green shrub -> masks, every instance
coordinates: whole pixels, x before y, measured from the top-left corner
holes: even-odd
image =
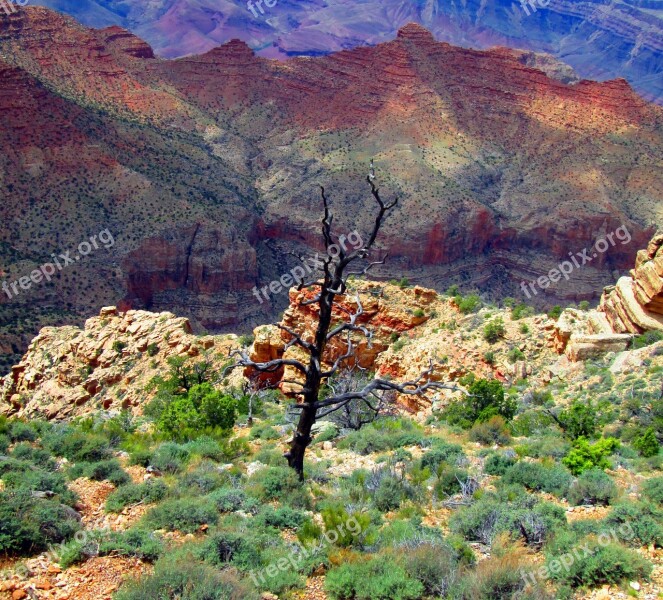
[[[112,349],[117,353],[122,353],[123,349],[127,347],[126,343],[119,340],[115,340],[112,345]]]
[[[308,516],[303,511],[286,506],[275,508],[267,504],[255,517],[254,522],[259,525],[278,528],[276,529],[295,529],[302,525]]]
[[[568,454],[562,461],[571,471],[574,475],[578,475],[584,471],[597,467],[601,469],[609,468],[610,464],[607,458],[619,447],[619,441],[614,438],[603,438],[591,445],[585,438],[581,438],[576,439],[571,450]]]
[[[190,451],[184,446],[171,442],[166,442],[159,447],[153,455],[151,460],[150,465],[165,473],[177,473],[183,470],[186,466],[190,459],[191,455]]]
[[[141,503],[152,503],[160,501],[166,496],[168,489],[164,482],[159,480],[151,479],[144,483],[124,485],[110,494],[106,500],[105,509],[108,512],[120,513],[125,507]]]
[[[603,470],[594,468],[584,471],[579,477],[570,487],[568,494],[568,501],[572,504],[576,505],[585,504],[598,504],[609,505],[616,497],[618,492],[618,488],[612,479]]]
[[[496,357],[494,352],[492,351],[488,351],[484,353],[483,358],[486,363],[490,365],[494,365],[496,361]]]
[[[493,320],[484,326],[483,335],[484,339],[490,344],[494,344],[506,335],[506,329],[503,321],[501,317],[498,317]]]
[[[597,419],[596,410],[592,403],[575,400],[569,407],[561,412],[558,417],[558,422],[568,437],[573,440],[580,438],[580,437],[589,438],[595,435],[597,428]]]
[[[515,435],[524,436],[530,436],[540,434],[549,431],[554,422],[553,418],[545,412],[537,409],[531,409],[523,412],[517,416],[515,420],[511,422],[511,429]]]
[[[219,471],[214,463],[206,462],[202,462],[195,470],[185,473],[180,479],[177,485],[178,492],[182,495],[206,495],[228,484],[230,479],[228,473]]]
[[[522,303],[520,303],[512,308],[511,319],[515,321],[534,315],[534,309]]]
[[[108,480],[117,487],[125,484],[131,481],[130,477],[122,468],[119,462],[115,459],[111,459],[92,463],[78,463],[71,468],[68,475],[73,479],[81,477],[87,477],[92,480],[99,481]]]
[[[218,570],[189,556],[178,554],[174,556],[167,556],[157,562],[153,574],[124,584],[114,597],[115,600],[162,600],[166,599],[191,600],[235,600],[239,598],[243,600],[257,600],[259,595],[251,590],[247,584],[241,583],[232,572]]]
[[[54,455],[66,457],[70,462],[97,462],[109,458],[111,453],[110,445],[107,438],[101,435],[81,431],[67,425],[59,425],[53,427],[42,439],[44,447]]]
[[[663,332],[659,331],[649,331],[633,338],[631,346],[632,349],[639,349],[656,343],[663,340]]]
[[[492,417],[498,415],[509,421],[515,414],[518,405],[513,399],[506,397],[502,384],[497,380],[475,379],[469,386],[468,391],[470,396],[459,401],[452,403],[443,414],[448,423],[452,425],[458,425],[468,429],[476,422],[486,421]]]
[[[660,450],[660,446],[653,427],[649,427],[643,434],[635,439],[632,446],[644,457],[648,458],[649,457],[656,456]]]
[[[470,440],[487,445],[495,445],[493,444],[503,445],[507,444],[511,438],[506,422],[503,417],[496,415],[486,421],[477,423],[473,425],[469,432],[469,436]]]
[[[277,430],[272,426],[267,423],[258,423],[251,428],[250,435],[250,439],[273,440],[280,439],[281,436]]]
[[[502,479],[501,483],[506,484],[520,484],[531,490],[548,492],[557,496],[562,497],[566,495],[572,480],[571,474],[565,468],[560,465],[553,463],[547,464],[520,461],[506,471]]]
[[[125,531],[113,532],[103,541],[99,548],[99,555],[128,556],[151,562],[155,561],[164,552],[164,545],[160,537],[153,532],[138,528],[133,527]]]
[[[477,311],[482,307],[482,303],[478,295],[475,294],[464,297],[458,295],[454,297],[454,301],[458,307],[460,312],[465,315],[473,313]]]
[[[75,495],[68,489],[66,481],[63,475],[58,472],[51,472],[36,468],[30,468],[29,463],[23,463],[21,466],[14,463],[9,463],[18,469],[3,473],[3,480],[6,489],[11,490],[27,489],[32,491],[51,492],[57,494],[60,501],[66,504],[73,505],[76,499]]]
[[[338,447],[344,449],[351,449],[358,453],[365,455],[378,452],[393,450],[400,447],[421,444],[424,440],[424,435],[421,427],[409,419],[401,418],[381,418],[363,427],[358,431],[354,431],[338,442]]]
[[[543,435],[543,436],[527,440],[515,448],[520,456],[526,456],[534,458],[544,458],[548,457],[560,459],[567,455],[572,445],[565,439],[558,435]]]
[[[583,549],[574,553],[575,559],[567,569],[556,569],[556,573],[550,568],[552,560],[559,558],[555,555],[548,563],[550,575],[554,580],[573,588],[598,586],[604,584],[618,584],[624,581],[635,581],[648,578],[652,568],[651,564],[634,551],[614,543],[602,545],[590,539],[583,545]]]
[[[461,508],[452,514],[449,521],[451,531],[460,535],[470,542],[478,541],[490,545],[498,534],[507,533],[516,537],[522,537],[527,544],[538,547],[557,530],[566,524],[566,517],[564,509],[558,506],[540,501],[535,497],[524,494],[512,495],[509,499],[487,493],[469,506]]]
[[[150,343],[147,347],[146,351],[147,351],[148,356],[153,357],[159,352],[159,346],[155,343]]]
[[[325,590],[334,598],[341,600],[414,600],[420,598],[424,590],[423,584],[409,576],[403,568],[392,560],[386,557],[380,557],[353,563],[346,563],[328,572],[325,581]]]
[[[515,464],[516,459],[503,453],[495,453],[488,456],[484,464],[484,472],[490,475],[503,475],[509,468]]]
[[[186,533],[193,533],[203,525],[215,525],[218,519],[218,514],[213,503],[208,498],[183,498],[181,499],[168,499],[152,508],[144,517],[146,524],[154,529],[163,529],[169,531],[180,531]]]
[[[647,498],[653,502],[663,506],[663,477],[655,477],[644,482],[641,488],[641,493]]]
[[[645,503],[630,502],[615,505],[604,521],[606,527],[619,533],[620,539],[634,546],[648,545],[652,544],[659,547],[663,547],[663,512],[657,507],[651,506]]]
[[[246,494],[246,492],[240,488],[221,488],[211,493],[209,497],[214,503],[220,512],[232,512],[241,510],[248,513],[256,513],[260,505],[258,500]]]
[[[556,320],[560,318],[563,308],[559,305],[555,305],[549,310],[548,315],[549,318]]]
[[[80,528],[80,519],[73,510],[55,501],[34,498],[28,489],[0,492],[0,552],[11,554],[19,554],[32,553],[44,550],[51,544],[63,542],[75,534]]]
[[[507,358],[509,362],[514,363],[525,360],[526,356],[519,348],[515,347],[507,352]]]
[[[337,504],[333,504],[321,509],[321,515],[323,520],[325,532],[335,531],[338,537],[335,544],[340,547],[348,547],[359,546],[361,541],[372,541],[369,530],[371,526],[371,518],[367,513],[353,512],[348,512],[345,507]],[[304,544],[306,540],[306,536],[301,534],[301,529],[297,536]],[[351,527],[347,524],[352,523],[355,525]],[[320,537],[321,532],[315,537]]]
[[[288,467],[267,467],[256,472],[249,480],[250,487],[254,488],[258,497],[265,501],[270,501],[277,500],[295,507],[308,507],[310,503],[310,499],[304,485],[299,480],[294,470]]]
[[[34,447],[28,443],[21,443],[16,445],[11,453],[12,458],[19,460],[28,461],[39,467],[49,471],[53,471],[57,469],[57,464],[49,452],[39,448]]]
[[[437,475],[438,479],[434,488],[437,497],[443,499],[451,495],[461,492],[461,482],[465,483],[469,477],[467,471],[445,464],[441,464],[437,470]]]
[[[263,563],[262,550],[268,546],[278,544],[273,536],[255,532],[255,530],[248,531],[242,523],[239,527],[233,522],[229,527],[222,527],[212,532],[197,552],[199,557],[216,566],[223,567],[232,564],[238,568],[245,570],[260,568]]]
[[[432,540],[417,544],[414,548],[409,548],[405,556],[404,567],[407,573],[422,584],[424,594],[433,597],[444,597],[460,575],[459,562],[456,551],[448,544]]]
[[[34,442],[38,437],[36,432],[30,424],[18,420],[9,421],[8,431],[7,431],[9,439],[13,442]]]
[[[442,440],[436,440],[428,451],[427,450],[421,458],[420,463],[422,468],[428,468],[434,473],[440,464],[446,462],[455,462],[464,456],[462,448],[460,445],[448,443]]]
[[[405,481],[392,475],[386,475],[381,478],[377,487],[373,492],[372,496],[372,500],[375,506],[382,512],[386,512],[398,508],[402,502],[412,496],[411,490]]]

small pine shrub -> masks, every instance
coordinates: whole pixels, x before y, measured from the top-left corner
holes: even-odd
[[[660,446],[653,427],[649,427],[643,434],[635,439],[632,446],[639,452],[641,456],[647,458],[655,456],[660,452]]]
[[[241,510],[248,513],[253,513],[257,512],[260,505],[258,500],[246,494],[246,492],[240,488],[221,488],[213,492],[209,495],[209,499],[213,501],[218,510],[223,513],[227,513]]]
[[[150,465],[165,473],[173,474],[182,471],[188,463],[191,457],[190,451],[184,446],[171,442],[166,442],[161,445],[154,453],[150,461]]]
[[[609,468],[610,464],[608,458],[619,446],[619,441],[614,438],[603,438],[592,444],[589,443],[586,439],[581,437],[575,441],[572,448],[566,457],[562,461],[571,471],[574,475],[578,475],[587,470],[597,467],[601,469]]]

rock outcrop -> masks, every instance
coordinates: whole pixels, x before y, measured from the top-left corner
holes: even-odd
[[[555,324],[550,327],[551,333],[550,343],[558,353],[564,353],[571,361],[579,361],[602,355],[608,352],[621,352],[629,347],[633,335],[652,330],[663,331],[663,234],[657,234],[650,242],[646,248],[638,252],[635,266],[630,277],[621,277],[616,285],[605,288],[597,310],[583,311],[572,309],[565,310]]]
[[[192,334],[189,321],[166,312],[157,314],[143,311],[120,312],[114,307],[102,308],[99,316],[87,319],[84,330],[74,327],[47,327],[34,339],[22,361],[13,367],[10,374],[0,380],[0,414],[12,414],[25,417],[40,416],[52,419],[63,419],[86,414],[98,410],[116,410],[127,409],[140,413],[150,394],[145,388],[154,375],[168,373],[167,359],[172,356],[203,357],[217,367],[226,360],[230,349],[236,346],[237,335],[199,337]]]
[[[663,234],[658,234],[652,239],[647,248],[639,251],[637,255],[635,267],[631,272],[631,277],[621,277],[615,286],[607,288],[604,292],[598,309],[605,314],[615,332],[640,333],[649,330],[656,330],[663,331]]]

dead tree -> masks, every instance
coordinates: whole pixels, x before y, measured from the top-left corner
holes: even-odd
[[[367,259],[376,241],[380,229],[386,216],[396,207],[398,200],[388,203],[383,201],[370,175],[367,180],[378,209],[370,236],[361,248],[347,251],[342,243],[336,243],[332,228],[333,217],[330,213],[328,201],[323,186],[321,192],[324,214],[322,221],[322,235],[324,239],[326,257],[320,264],[321,276],[310,282],[302,282],[297,289],[310,288],[317,290],[314,297],[306,301],[304,305],[318,304],[318,323],[313,339],[307,340],[293,330],[280,324],[275,325],[291,337],[285,349],[298,345],[308,356],[307,364],[299,360],[282,358],[262,363],[252,361],[245,350],[237,350],[232,353],[237,359],[233,367],[248,367],[258,372],[276,372],[289,365],[303,376],[304,383],[290,381],[302,387],[298,394],[302,401],[292,407],[299,412],[298,424],[285,457],[291,466],[303,480],[305,452],[312,440],[311,429],[317,420],[356,401],[369,403],[377,392],[393,392],[410,395],[422,395],[429,389],[444,389],[461,390],[456,386],[433,381],[432,376],[436,365],[432,361],[428,369],[418,379],[401,383],[378,378],[372,379],[360,388],[321,398],[321,387],[342,368],[355,353],[351,334],[361,334],[371,341],[371,332],[359,322],[364,310],[358,293],[355,299],[357,308],[354,312],[346,308],[337,298],[347,298],[347,280],[350,275],[365,275],[371,267],[384,261],[369,263],[361,272],[347,273],[349,265]],[[326,349],[331,340],[340,336],[346,336],[347,351],[336,359],[329,368],[325,368],[323,361]],[[333,310],[346,316],[340,324],[332,326]],[[337,249],[330,253],[332,245]]]

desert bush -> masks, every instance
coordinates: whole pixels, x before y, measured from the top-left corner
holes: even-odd
[[[506,445],[511,439],[510,432],[503,417],[496,415],[486,421],[477,423],[473,425],[469,432],[469,437],[471,441],[479,442],[486,445]]]
[[[415,600],[422,596],[424,588],[421,582],[408,575],[406,571],[392,559],[385,557],[376,557],[368,560],[344,564],[327,572],[325,583],[325,590],[334,598],[341,600]]]
[[[120,513],[125,507],[141,503],[151,503],[160,501],[166,496],[168,489],[165,483],[159,480],[151,479],[144,483],[134,484],[133,483],[122,486],[110,494],[106,500],[105,509],[108,512]]]
[[[506,335],[506,329],[503,321],[501,317],[497,317],[485,325],[483,332],[483,336],[485,340],[491,344],[494,344]]]
[[[53,471],[57,469],[57,464],[49,452],[40,448],[34,447],[28,443],[20,443],[15,446],[11,453],[12,458],[19,460],[28,461],[47,471]]]
[[[150,465],[165,473],[177,473],[183,470],[186,466],[191,458],[191,454],[187,447],[173,442],[166,442],[157,448],[150,461]]]
[[[649,331],[634,337],[632,341],[631,348],[634,349],[640,349],[658,342],[663,340],[663,332],[659,331]]]
[[[23,554],[44,550],[51,544],[63,542],[75,534],[80,528],[80,517],[70,508],[52,500],[35,499],[27,488],[0,492],[0,552],[11,554]]]
[[[295,529],[302,525],[307,518],[306,513],[300,510],[291,508],[290,506],[283,506],[276,508],[269,504],[261,509],[255,517],[254,522],[258,525],[270,527],[274,527],[278,529]]]
[[[216,490],[209,495],[209,499],[212,500],[219,511],[224,513],[237,511],[241,510],[248,513],[256,513],[260,505],[258,500],[248,495],[245,491],[240,488],[229,488],[227,487]]]
[[[182,475],[177,485],[177,491],[182,495],[206,495],[217,489],[226,485],[230,482],[230,478],[227,472],[220,471],[214,463],[206,462],[202,462],[197,468]]]
[[[578,475],[582,472],[596,467],[601,469],[610,468],[610,463],[607,458],[619,447],[619,441],[614,438],[602,438],[591,445],[585,438],[581,437],[575,440],[572,448],[567,455],[562,461],[574,475]]]
[[[6,453],[8,449],[11,442],[8,436],[3,434],[0,434],[0,453],[4,454],[5,453]]]
[[[553,418],[543,410],[531,409],[523,412],[516,417],[511,423],[511,428],[514,434],[520,436],[530,436],[543,433],[549,431],[554,422]]]
[[[62,456],[73,462],[96,462],[104,460],[110,457],[111,451],[109,441],[102,435],[80,431],[68,425],[59,425],[54,427],[42,437],[43,446],[56,456]]]
[[[307,508],[310,504],[310,499],[307,491],[304,485],[299,480],[294,470],[287,467],[266,467],[256,472],[249,480],[249,490],[254,489],[257,497],[265,501],[271,501],[276,500],[295,507]]]
[[[526,543],[538,547],[558,528],[566,524],[566,516],[563,508],[549,503],[541,502],[535,497],[524,494],[512,496],[508,503],[505,498],[487,492],[473,504],[462,508],[452,514],[449,523],[451,531],[460,535],[468,541],[478,541],[490,545],[495,537],[501,533],[508,533],[515,537],[523,537]]]
[[[655,477],[645,481],[641,487],[641,493],[651,501],[660,505],[663,505],[663,477]]]
[[[90,463],[78,463],[71,467],[69,471],[69,477],[75,479],[82,477],[87,477],[92,480],[99,481],[108,480],[117,487],[125,484],[131,481],[130,477],[122,468],[119,462],[115,459],[111,459]]]
[[[486,458],[484,465],[484,472],[490,475],[503,475],[507,469],[514,465],[516,461],[515,457],[501,453],[493,453]]]
[[[422,468],[428,468],[432,471],[435,472],[440,464],[444,462],[455,463],[464,456],[464,454],[461,446],[457,444],[452,444],[442,440],[435,440],[429,449],[422,455],[420,462]]]
[[[564,497],[567,493],[572,480],[571,474],[563,466],[553,463],[533,463],[520,461],[506,471],[502,479],[501,483],[506,484],[520,484],[531,490],[548,492],[560,497]]]
[[[13,465],[15,469],[4,473],[2,476],[5,488],[9,490],[17,490],[24,489],[32,491],[51,492],[57,494],[59,501],[69,505],[74,505],[76,498],[75,494],[68,489],[66,481],[63,475],[58,472],[52,472],[33,467],[28,463],[16,464],[9,461],[9,465]]]
[[[250,439],[273,440],[280,439],[281,435],[279,433],[274,427],[267,423],[258,423],[251,428],[250,435]]]
[[[440,464],[437,470],[437,481],[434,487],[435,495],[440,499],[444,499],[451,495],[461,492],[462,488],[462,484],[466,483],[470,477],[467,471],[447,464]]]
[[[663,548],[663,511],[657,507],[639,502],[627,502],[615,505],[603,522],[606,528],[617,532],[621,540],[634,546],[653,545]]]
[[[7,432],[9,439],[13,442],[22,442],[24,441],[31,442],[35,441],[38,437],[37,433],[30,424],[19,420],[10,420],[8,425]]]
[[[548,457],[556,459],[560,459],[567,455],[572,445],[565,439],[558,435],[544,435],[534,439],[528,439],[515,448],[516,452],[520,455],[535,458],[544,458]]]
[[[183,498],[181,499],[168,499],[154,507],[145,515],[144,522],[153,529],[163,529],[169,531],[180,531],[186,533],[193,533],[202,525],[214,525],[218,519],[218,514],[213,503],[208,498]]]
[[[552,579],[560,583],[568,585],[573,588],[586,587],[593,587],[604,584],[618,584],[624,581],[635,581],[648,578],[652,568],[651,564],[634,551],[614,543],[602,545],[595,540],[587,539],[583,545],[583,549],[588,549],[574,554],[575,559],[567,569],[555,570],[548,568]],[[550,563],[559,557],[556,555],[549,558],[548,567]]]
[[[404,563],[405,571],[413,578],[420,582],[423,587],[424,594],[435,597],[445,597],[448,592],[461,575],[461,571],[456,551],[448,544],[431,540],[422,542],[411,548],[407,548]]]
[[[240,582],[236,575],[229,571],[219,571],[212,567],[189,556],[177,554],[173,556],[167,556],[157,561],[153,574],[124,584],[115,596],[115,600],[162,600],[166,599],[193,600],[255,600],[259,599],[259,594],[251,590],[248,584]]]
[[[338,442],[338,447],[344,449],[350,449],[363,455],[392,450],[400,447],[421,444],[424,440],[424,435],[421,427],[409,419],[401,418],[382,418],[364,426],[360,430],[352,432]]]
[[[590,469],[582,473],[577,480],[571,484],[568,494],[568,501],[572,504],[576,505],[585,504],[599,504],[608,505],[617,497],[618,489],[614,482],[605,472],[600,469]]]

